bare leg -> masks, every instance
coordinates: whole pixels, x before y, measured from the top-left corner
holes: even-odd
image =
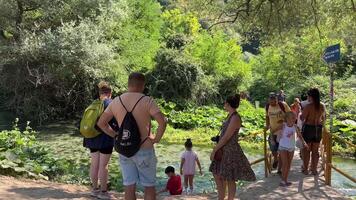
[[[95,152],[90,154],[91,156],[90,174],[90,176],[92,184],[93,189],[97,189],[98,187],[98,179],[99,163],[99,152]]]
[[[310,150],[306,148],[304,148],[302,149],[303,157],[303,168],[306,175],[308,172],[310,157]],[[308,143],[308,146],[311,147],[311,143]]]
[[[145,187],[144,195],[144,199],[147,200],[156,200],[156,191],[154,186],[150,187]]]
[[[193,186],[194,188],[193,183],[194,175],[189,175],[188,178],[190,190],[193,191]]]
[[[106,191],[108,190],[107,186],[108,178],[108,164],[110,160],[111,154],[104,154],[100,153],[99,171],[99,177],[100,181],[101,191]]]
[[[236,192],[236,182],[234,181],[229,181],[227,182],[228,186],[228,200],[234,200]]]
[[[311,160],[311,169],[314,175],[316,175],[317,171],[317,167],[319,159],[319,143],[312,143],[311,148],[312,153]]]
[[[272,152],[273,158],[273,163],[275,163],[278,159],[278,152]]]
[[[288,170],[288,152],[284,150],[282,151],[280,151],[280,157],[282,161],[283,168],[282,169],[282,176],[281,174],[282,178],[281,176],[282,181],[287,182]]]
[[[188,175],[184,175],[184,184],[185,190],[187,193],[188,183],[188,178],[189,180]]]
[[[134,184],[135,185],[125,186],[124,192],[125,190],[125,200],[136,200],[136,185]]]
[[[291,167],[292,162],[294,155],[294,151],[290,152],[288,152],[288,168],[287,177],[288,177]]]
[[[214,176],[215,181],[217,186],[218,194],[218,200],[224,200],[225,197],[226,187],[225,181],[222,179],[223,178],[215,174],[213,174]]]
[[[278,153],[279,154],[278,157],[278,170],[276,170],[280,172],[282,170],[283,164],[282,159],[280,154]]]

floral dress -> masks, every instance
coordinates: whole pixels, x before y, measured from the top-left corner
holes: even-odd
[[[229,181],[235,181],[239,180],[250,181],[255,181],[256,179],[255,174],[251,167],[247,158],[244,154],[238,142],[238,130],[236,130],[234,134],[226,144],[222,147],[223,155],[221,161],[212,161],[209,170],[211,173],[221,176],[224,180]],[[236,113],[234,113],[223,123],[220,134],[220,139],[224,135],[227,129],[233,115],[237,115],[240,119],[240,116]]]

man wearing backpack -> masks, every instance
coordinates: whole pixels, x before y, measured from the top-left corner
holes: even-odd
[[[265,131],[270,130],[271,134],[269,137],[269,144],[274,158],[273,167],[274,169],[278,167],[278,172],[279,174],[281,171],[281,165],[280,165],[278,166],[278,144],[279,145],[277,137],[282,129],[284,120],[284,117],[285,113],[290,111],[290,109],[288,105],[284,102],[278,101],[278,96],[274,93],[273,92],[269,94],[269,101],[267,105],[266,106],[266,124]]]
[[[157,161],[154,149],[154,144],[159,142],[165,132],[166,126],[166,119],[153,99],[143,94],[145,83],[145,76],[140,73],[131,73],[128,82],[128,91],[115,99],[113,101],[103,113],[98,122],[98,126],[107,134],[115,138],[115,148],[119,153],[120,162],[123,179],[123,183],[125,187],[125,200],[131,200],[136,199],[136,184],[140,183],[145,189],[144,200],[152,200],[156,199],[155,182],[156,184],[156,167]],[[117,120],[120,128],[118,135],[108,126],[108,122],[113,116]],[[157,133],[154,135],[151,134],[151,118],[155,119],[158,123]]]

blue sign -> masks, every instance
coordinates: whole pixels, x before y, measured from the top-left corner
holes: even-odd
[[[333,45],[326,48],[323,55],[323,59],[326,63],[330,64],[328,63],[333,63],[338,61],[339,59],[340,61],[340,44],[335,44],[337,45]]]

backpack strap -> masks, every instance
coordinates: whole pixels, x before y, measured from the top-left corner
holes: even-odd
[[[132,112],[133,112],[137,105],[145,96],[144,94],[136,103],[131,111]]]
[[[278,104],[281,110],[285,113],[286,111],[285,112],[285,107],[283,103],[279,101],[278,100]]]
[[[133,112],[137,105],[145,96],[144,94],[141,98],[140,96],[140,98],[136,103],[133,108],[130,112]],[[119,96],[119,99],[122,105],[126,111],[127,112],[129,112],[125,105],[124,104],[121,98],[121,96]]]

